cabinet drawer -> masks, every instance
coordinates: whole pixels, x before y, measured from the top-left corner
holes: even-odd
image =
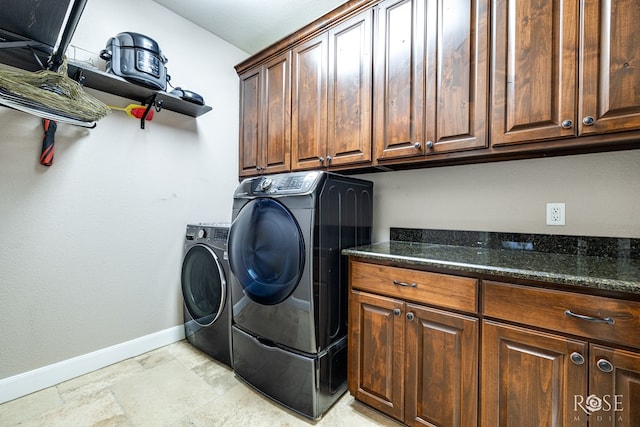
[[[577,335],[640,348],[640,302],[538,288],[486,281],[484,283],[483,314],[487,316],[561,332]]]
[[[477,298],[478,280],[470,278],[379,265],[353,261],[350,263],[351,269],[351,284],[353,288],[402,299],[470,312],[477,312]]]

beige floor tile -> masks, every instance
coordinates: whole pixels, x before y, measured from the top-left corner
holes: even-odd
[[[147,370],[117,383],[111,388],[115,396],[127,413],[134,426],[171,426],[175,425],[195,408],[203,406],[214,397],[211,391],[211,387],[201,378],[175,360]]]
[[[76,427],[127,427],[132,426],[122,408],[109,390],[104,390],[94,395],[80,397],[69,402],[53,410],[47,411],[40,415],[19,424],[22,427],[67,427],[71,426]]]
[[[402,425],[355,400],[347,393],[318,421],[313,421],[290,410],[264,396],[237,378],[231,369],[201,352],[184,340],[116,364],[22,398],[0,405],[0,427],[58,427],[148,427],[236,427],[306,427],[310,426],[327,427],[355,426],[360,427],[397,427]]]
[[[15,400],[0,405],[0,426],[5,427],[14,425],[52,409],[61,406],[63,402],[56,388],[51,387],[46,389],[36,392]]]
[[[306,426],[314,424],[306,421],[302,417],[292,412],[263,396],[245,384],[240,382],[221,398],[215,399],[193,412],[189,418],[194,427],[214,427],[219,426],[232,427],[239,426],[262,427],[283,427]]]
[[[238,385],[238,381],[230,368],[219,362],[213,360],[209,360],[193,368],[192,371],[209,384],[212,388],[212,394],[216,396],[222,395],[232,388]]]
[[[209,356],[189,344],[186,340],[183,340],[165,347],[168,352],[177,360],[189,369],[193,369],[195,367],[212,360]]]
[[[373,426],[396,427],[404,425],[355,400],[351,395],[347,393],[329,410],[319,422],[317,426],[328,427],[334,427],[353,426],[364,427]]]
[[[134,358],[134,360],[141,364],[143,368],[148,369],[161,365],[170,361],[175,360],[174,356],[168,351],[166,347],[163,347],[158,349],[148,352]]]
[[[138,362],[133,359],[128,359],[123,361],[70,380],[62,383],[57,386],[59,392],[62,398],[65,402],[82,397],[87,395],[91,395],[115,384],[120,381],[143,371],[142,367]]]

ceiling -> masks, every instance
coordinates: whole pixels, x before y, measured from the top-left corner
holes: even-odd
[[[163,6],[248,53],[253,54],[290,34],[347,1],[347,0],[153,0]]]

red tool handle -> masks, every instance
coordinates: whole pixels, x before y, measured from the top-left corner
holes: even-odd
[[[51,166],[53,163],[54,154],[55,150],[55,133],[57,128],[57,124],[55,121],[48,119],[43,119],[44,137],[43,139],[41,155],[40,159],[40,163],[45,166]]]

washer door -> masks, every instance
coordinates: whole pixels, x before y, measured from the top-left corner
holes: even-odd
[[[224,307],[226,294],[226,281],[223,269],[214,251],[206,245],[196,244],[188,250],[183,261],[181,279],[183,297],[187,310],[196,323],[202,326],[209,326],[219,317]]]
[[[305,250],[303,237],[297,222],[290,212],[281,203],[269,198],[259,198],[251,201],[242,208],[231,225],[228,243],[229,261],[231,270],[241,285],[245,293],[251,300],[264,305],[275,305],[285,300],[294,290],[302,275],[305,261],[304,256]]]

